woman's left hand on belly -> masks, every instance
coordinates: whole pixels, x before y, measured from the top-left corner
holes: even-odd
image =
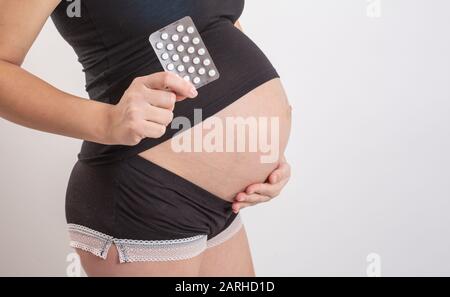
[[[266,183],[257,184],[253,184],[247,187],[245,192],[242,192],[236,195],[235,201],[233,203],[233,210],[236,214],[242,209],[249,206],[253,206],[262,203],[267,202],[278,196],[289,180],[291,175],[291,167],[287,162],[284,156],[277,169],[272,172],[267,179]]]

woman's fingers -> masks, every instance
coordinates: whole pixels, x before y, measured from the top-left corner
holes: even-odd
[[[282,190],[288,182],[290,180],[287,178],[285,178],[280,181],[274,184],[268,183],[260,184],[256,184],[252,185],[247,188],[246,193],[248,195],[256,194],[268,196],[272,198],[274,198],[280,194]]]
[[[137,83],[141,83],[150,89],[162,90],[164,91],[169,90],[176,94],[178,98],[184,98],[186,97],[191,98],[195,98],[198,94],[196,88],[189,82],[185,80],[179,76],[173,73],[169,72],[162,72],[138,78],[136,80]]]
[[[105,139],[108,139],[108,143],[126,145],[135,145],[141,142],[143,138],[160,138],[165,134],[167,127],[173,119],[173,111],[177,100],[181,100],[187,98],[193,98],[198,95],[197,91],[191,83],[172,73],[164,72],[159,72],[151,75],[135,78],[120,100],[118,104],[112,106],[108,115],[107,114],[108,122],[105,129],[106,133]]]
[[[289,180],[291,174],[291,170],[290,166],[286,161],[284,157],[275,171],[272,172],[268,179],[268,180],[271,184],[275,184],[281,182],[285,180]]]
[[[241,210],[244,208],[256,205],[257,204],[252,203],[240,202],[234,202],[232,206],[233,212],[237,214]]]
[[[282,190],[289,180],[290,176],[290,167],[288,163],[282,162],[276,170],[271,173],[266,183],[254,184],[247,187],[246,192],[248,194],[258,194],[268,196],[273,198],[279,195]]]
[[[163,136],[166,132],[166,126],[154,122],[148,121],[143,123],[141,132],[139,134],[141,135],[141,139],[146,138],[159,138]]]
[[[173,111],[175,107],[175,104],[177,100],[177,95],[171,92],[158,90],[150,90],[146,88],[145,87],[144,93],[145,99],[150,105],[161,108],[167,109]]]
[[[256,194],[248,195],[247,194],[242,192],[237,195],[235,201],[232,205],[233,212],[237,213],[242,209],[246,207],[253,206],[262,203],[270,201],[272,198],[268,196]]]
[[[262,183],[264,184],[259,184],[251,185],[245,192],[249,195],[255,194],[266,195],[272,197],[273,197],[277,196],[280,192],[282,188],[282,184],[280,183],[274,184],[266,183]]]
[[[266,183],[253,184],[247,187],[246,191],[240,193],[235,197],[235,201],[232,206],[235,213],[239,212],[243,208],[261,203],[267,202],[279,195],[284,187],[288,182],[290,178],[291,172],[290,166],[283,157],[277,169],[272,172],[268,178]]]
[[[153,122],[166,126],[170,124],[172,122],[174,115],[172,111],[167,109],[156,107],[151,105],[147,105],[147,107],[144,112],[144,120]]]
[[[262,203],[270,201],[273,198],[269,196],[261,194],[253,194],[249,195],[244,193],[239,193],[236,198],[237,203],[238,202],[255,203]]]

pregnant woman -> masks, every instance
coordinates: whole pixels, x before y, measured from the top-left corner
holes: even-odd
[[[91,0],[71,1],[45,0],[0,0],[0,116],[23,126],[84,140],[78,161],[72,170],[66,196],[66,212],[71,246],[76,248],[85,271],[92,276],[254,276],[249,244],[239,214],[241,208],[270,200],[277,195],[287,182],[290,170],[283,156],[289,138],[291,109],[276,71],[258,47],[240,30],[238,20],[244,8],[244,0]],[[197,90],[193,85],[176,74],[164,72],[148,40],[150,34],[186,16],[192,18],[220,74],[219,79]],[[31,45],[50,15],[63,38],[74,48],[86,75],[86,89],[91,100],[76,97],[60,91],[27,72],[20,67]],[[231,118],[247,124],[244,139],[237,133],[217,133],[215,142],[240,144],[254,140],[255,128],[261,139],[274,140],[277,157],[270,162],[261,162],[268,152],[260,146],[255,150],[215,149],[176,150],[173,145],[192,138],[192,143],[202,143],[221,122],[225,127]],[[188,119],[192,126],[188,128],[173,124],[180,119]],[[195,118],[199,110],[202,115],[201,121]],[[261,119],[272,120],[265,124]]]

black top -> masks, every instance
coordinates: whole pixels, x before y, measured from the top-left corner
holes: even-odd
[[[278,76],[276,71],[261,50],[244,34],[234,26],[244,9],[244,0],[82,0],[81,17],[70,18],[67,13],[67,9],[71,2],[62,1],[52,14],[52,19],[61,35],[75,50],[86,76],[86,89],[91,99],[112,104],[118,103],[123,94],[135,77],[152,74],[163,70],[148,40],[150,34],[175,21],[190,15],[199,31],[221,75],[219,79],[200,89],[197,99],[178,102],[174,111],[175,116],[184,116],[192,120],[194,109],[201,108],[204,119],[213,115],[261,84]],[[171,138],[179,130],[168,128],[166,134],[160,139],[145,139],[134,147],[117,145],[112,146],[84,141],[79,160],[91,163],[106,163],[121,160],[144,151]]]

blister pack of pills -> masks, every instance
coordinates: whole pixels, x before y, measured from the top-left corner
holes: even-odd
[[[165,71],[169,71],[177,74],[192,83],[197,89],[210,83],[218,79],[220,75],[192,19],[187,16],[151,34],[149,40],[159,60]]]

